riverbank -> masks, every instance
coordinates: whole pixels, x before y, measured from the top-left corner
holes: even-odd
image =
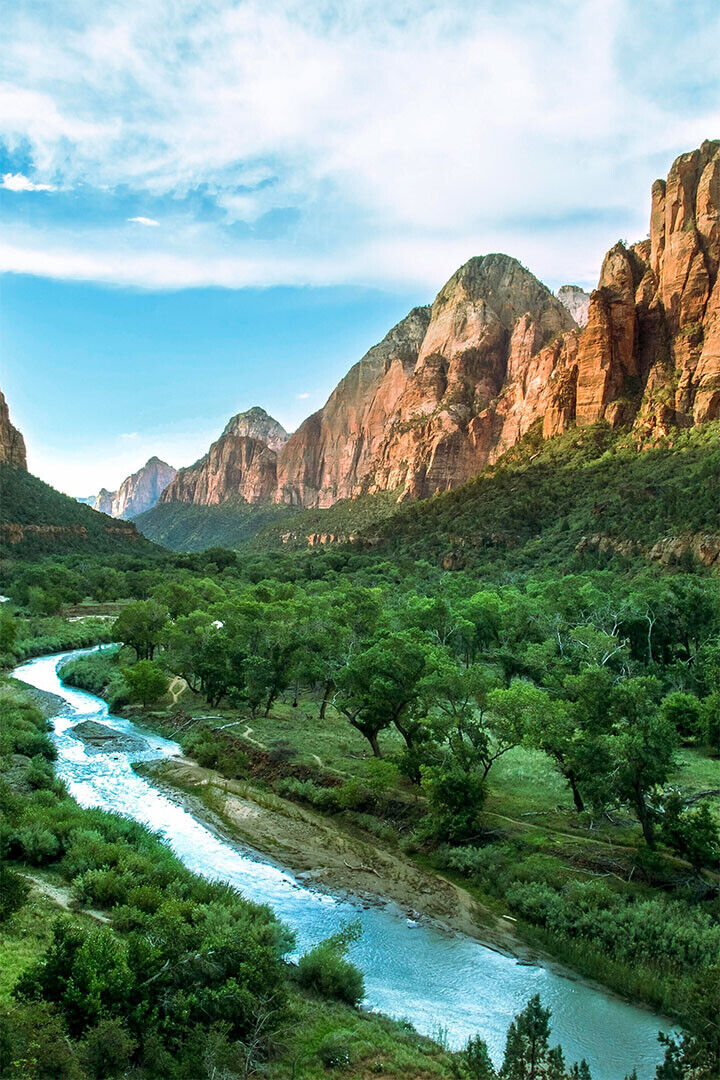
[[[270,792],[262,791],[243,781],[230,780],[185,758],[136,765],[136,770],[162,789],[182,792],[192,813],[211,827],[229,832],[231,840],[243,841],[292,871],[303,884],[355,898],[366,904],[394,903],[410,916],[416,915],[473,938],[487,946],[531,963],[538,955],[511,931],[512,924],[477,902],[467,890],[441,876],[424,871],[408,860],[377,843],[370,843],[344,830],[339,823]]]

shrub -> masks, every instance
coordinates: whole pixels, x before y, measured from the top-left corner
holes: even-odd
[[[107,1018],[99,1021],[94,1027],[90,1029],[80,1044],[80,1057],[92,1077],[102,1080],[116,1076],[127,1068],[137,1044],[129,1034],[124,1024],[118,1018]]]
[[[21,909],[25,902],[29,893],[29,887],[22,877],[9,868],[4,862],[0,862],[0,922],[4,921],[17,911]]]
[[[352,1005],[358,1005],[364,996],[364,979],[361,972],[347,957],[347,952],[351,943],[358,938],[360,931],[359,924],[352,924],[336,935],[321,942],[300,958],[297,971],[298,982],[303,988],[314,991],[323,997],[340,1000]]]
[[[29,862],[39,865],[49,862],[56,858],[60,850],[60,844],[57,837],[50,829],[40,824],[30,824],[17,830],[15,837],[16,842],[19,846],[22,854]]]

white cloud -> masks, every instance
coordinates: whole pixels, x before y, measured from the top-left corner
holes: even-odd
[[[111,192],[119,186],[156,199],[174,200],[198,188],[221,209],[225,221],[164,221],[151,252],[104,227],[76,229],[72,238],[43,221],[43,237],[27,221],[11,243],[31,272],[160,287],[213,283],[224,284],[410,280],[436,283],[473,253],[507,249],[556,281],[596,278],[601,253],[622,233],[645,235],[651,180],[666,169],[673,155],[720,130],[720,111],[690,95],[686,105],[672,95],[679,36],[654,41],[653,64],[631,53],[634,0],[560,0],[551,6],[514,0],[505,5],[427,0],[322,0],[310,5],[297,0],[217,0],[199,7],[194,0],[108,0],[102,5],[73,0],[67,21],[42,19],[42,3],[14,6],[6,15],[4,57],[9,83],[0,86],[0,127],[11,145],[29,144],[39,178]],[[718,80],[714,58],[720,48],[720,16],[693,19],[690,3],[682,9],[682,47],[694,57],[693,86]],[[262,215],[287,208],[296,213],[290,239],[262,235]],[[601,211],[597,224],[566,223],[589,209]],[[247,231],[229,236],[222,226],[242,221]]]
[[[138,224],[149,227],[154,227],[159,226],[159,222],[156,220],[148,217],[140,216],[132,217],[127,219],[129,222]]]
[[[15,192],[48,191],[56,190],[52,185],[34,182],[25,175],[18,173],[7,173],[2,176],[2,181],[0,187]]]
[[[127,440],[136,440],[140,437],[138,432],[132,432],[130,433],[120,433],[120,439]]]
[[[296,398],[299,400],[305,400],[309,398],[310,398],[311,394],[308,392],[304,392],[296,394]]]

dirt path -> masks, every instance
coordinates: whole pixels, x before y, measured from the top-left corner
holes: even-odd
[[[80,913],[88,916],[102,923],[108,924],[111,920],[99,911],[91,909],[81,909],[76,906],[69,887],[53,883],[29,873],[22,873],[21,876],[28,881],[33,889],[52,901],[65,911],[75,914]]]
[[[187,684],[185,680],[179,676],[175,676],[169,684],[168,691],[172,698],[172,704],[176,705],[179,697],[187,688]]]
[[[535,956],[526,944],[516,938],[509,923],[476,902],[467,891],[444,878],[422,870],[400,854],[346,832],[338,823],[271,793],[258,791],[242,781],[230,781],[185,759],[172,759],[142,766],[140,771],[150,776],[155,784],[185,792],[191,812],[205,823],[276,859],[307,885],[359,898],[366,903],[393,902],[409,913],[415,912],[444,926],[480,940],[491,948],[525,958]]]

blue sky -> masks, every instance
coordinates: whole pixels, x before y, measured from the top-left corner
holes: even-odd
[[[258,402],[290,428],[322,403],[339,376],[413,304],[428,301],[456,267],[474,254],[501,250],[517,256],[554,289],[566,282],[594,285],[604,251],[619,239],[646,236],[651,181],[666,172],[674,156],[720,133],[720,7],[715,0],[382,0],[102,0],[0,0],[4,37],[0,76],[0,281],[2,369],[0,383],[28,443],[31,469],[73,495],[115,485],[154,452],[177,465],[195,460],[233,412]]]

